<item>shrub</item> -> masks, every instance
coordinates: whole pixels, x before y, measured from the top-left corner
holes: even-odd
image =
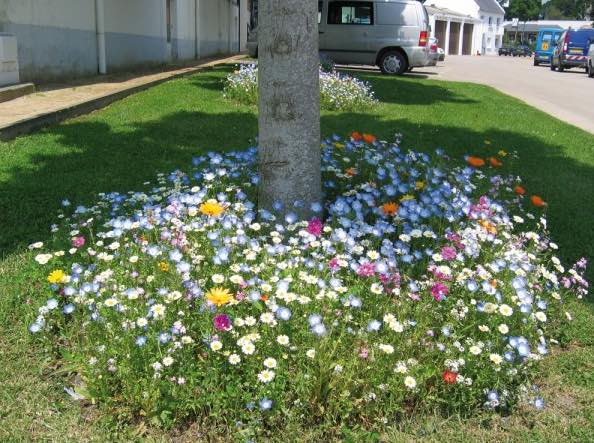
[[[330,65],[324,64],[320,69],[320,103],[321,109],[350,111],[367,109],[376,105],[376,101],[370,84],[351,76],[339,73],[333,70],[329,72],[325,71]],[[250,65],[242,64],[239,69],[228,75],[223,93],[226,98],[231,99],[243,104],[254,105],[258,103],[258,69],[256,65]]]
[[[318,216],[299,221],[289,207],[257,212],[257,149],[196,157],[190,170],[159,175],[155,186],[142,192],[100,194],[97,204],[63,213],[50,245],[34,244],[37,262],[47,270],[46,288],[41,290],[38,313],[29,330],[63,355],[82,382],[76,393],[167,425],[197,416],[228,423],[243,422],[237,430],[269,427],[295,416],[305,424],[386,423],[411,412],[437,408],[462,411],[510,407],[529,394],[535,364],[547,354],[566,318],[565,297],[585,294],[584,260],[567,272],[553,253],[557,248],[545,232],[544,201],[530,198],[515,178],[499,174],[503,160],[468,157],[466,166],[437,151],[434,156],[399,149],[398,144],[379,141],[369,134],[353,133],[347,141],[336,137],[322,141],[323,170],[326,204],[311,206]]]

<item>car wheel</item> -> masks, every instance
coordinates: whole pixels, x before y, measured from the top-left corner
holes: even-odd
[[[382,56],[379,62],[379,66],[382,73],[392,75],[401,75],[408,69],[408,65],[406,60],[404,56],[400,52],[396,51],[386,51]]]

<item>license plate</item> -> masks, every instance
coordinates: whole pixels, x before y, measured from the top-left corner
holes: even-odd
[[[541,48],[542,50],[546,50],[545,51],[549,49],[549,44],[547,42],[543,42]]]
[[[569,53],[574,54],[582,54],[583,52],[583,50],[581,49],[571,49],[570,48]]]

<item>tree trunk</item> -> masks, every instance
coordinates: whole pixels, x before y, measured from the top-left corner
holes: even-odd
[[[311,216],[311,203],[322,203],[321,181],[319,74],[317,0],[260,0],[258,24],[259,88],[259,167],[260,179],[258,204],[261,209],[271,209],[276,202],[283,203],[284,212],[294,212],[304,218]]]

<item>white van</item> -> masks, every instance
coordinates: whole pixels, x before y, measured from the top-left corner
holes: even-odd
[[[428,41],[430,28],[428,15],[422,3],[416,0],[347,0],[320,0],[318,4],[318,18],[319,44],[320,52],[328,56],[338,64],[348,64],[377,65],[383,73],[399,75],[413,67],[424,67],[431,61]],[[248,50],[253,57],[257,56],[257,28],[253,28],[248,38]]]

